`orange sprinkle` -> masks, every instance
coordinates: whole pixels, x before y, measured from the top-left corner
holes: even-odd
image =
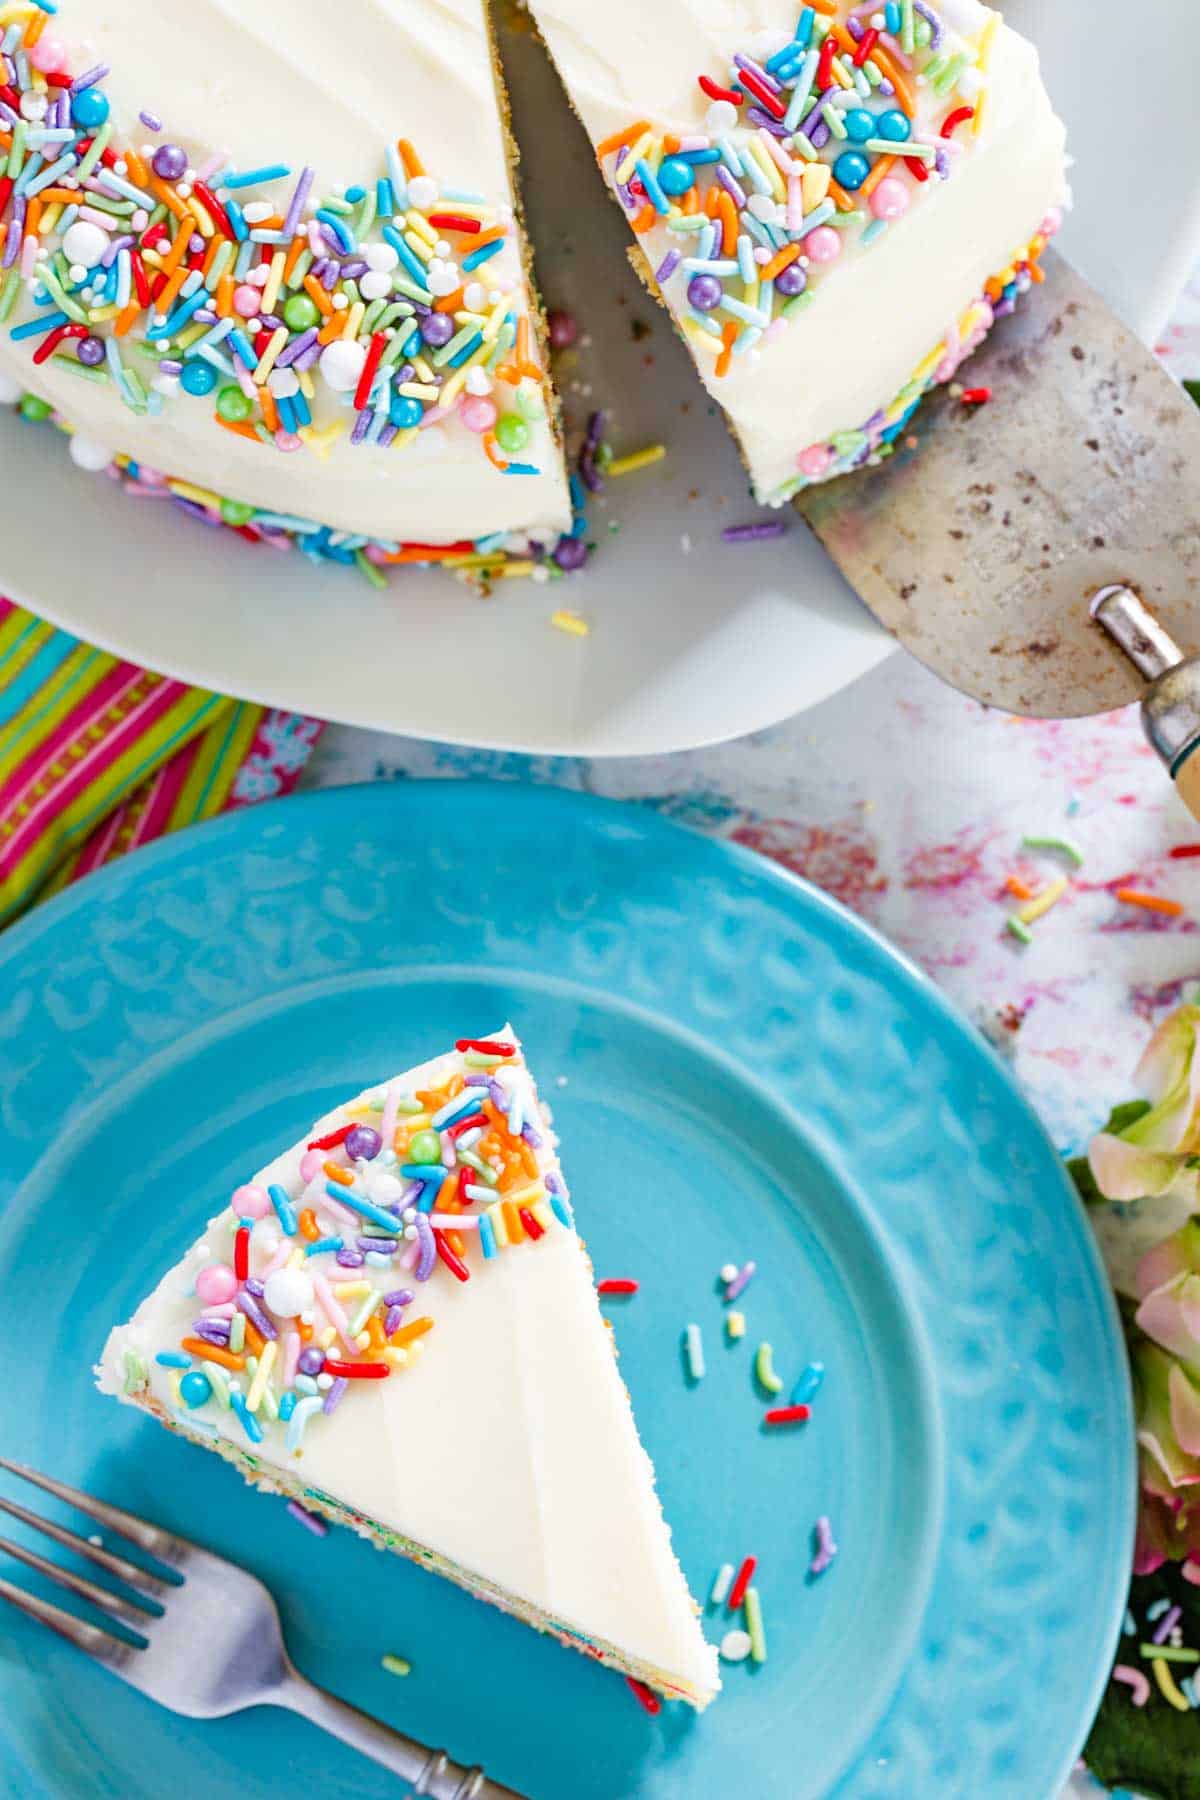
[[[296,1320],[296,1328],[302,1344],[306,1344],[310,1342],[313,1336],[313,1328],[312,1324],[301,1320]]]
[[[317,1241],[321,1234],[316,1219],[315,1214],[311,1208],[304,1208],[298,1214],[298,1224],[301,1235],[309,1242]]]
[[[300,235],[293,238],[285,260],[283,278],[284,282],[290,282],[295,267],[306,245],[306,239]]]
[[[525,1140],[521,1139],[518,1146],[518,1158],[524,1173],[532,1180],[538,1180],[540,1173],[536,1158],[531,1147]]]
[[[775,254],[760,270],[760,281],[772,281],[801,254],[801,244],[795,243],[786,246]]]
[[[666,134],[663,139],[663,153],[668,156],[676,154],[680,148],[681,142],[680,138],[673,134]]]
[[[79,191],[53,187],[42,190],[36,198],[46,206],[56,203],[79,205]]]
[[[438,298],[435,302],[435,310],[452,313],[458,310],[464,305],[465,289],[461,286],[450,294]]]
[[[685,216],[694,216],[699,210],[699,199],[696,187],[694,185],[687,192],[683,198],[682,205],[682,211]]]
[[[732,197],[725,189],[713,190],[718,193],[716,216],[721,219],[723,227],[722,250],[724,256],[731,257],[736,254],[738,235],[738,216]]]
[[[705,215],[711,219],[716,217],[717,201],[719,189],[712,185],[706,192],[704,205]]]
[[[465,1255],[466,1247],[462,1233],[456,1230],[446,1230],[444,1236],[448,1247],[461,1259]]]
[[[121,337],[126,335],[140,315],[141,309],[137,302],[132,302],[116,316],[114,323],[114,336]]]
[[[808,0],[814,11],[824,16],[831,17],[837,16],[837,0]]]
[[[1034,898],[1034,890],[1030,889],[1024,881],[1014,874],[1010,874],[1005,880],[1005,888],[1012,896],[1023,901]]]
[[[188,1336],[181,1340],[181,1348],[190,1354],[216,1363],[221,1366],[233,1370],[242,1370],[245,1366],[245,1357],[201,1339]]]
[[[258,398],[266,426],[273,433],[280,429],[280,421],[277,406],[273,395],[268,387],[263,386],[258,389]]]
[[[386,1333],[377,1313],[371,1316],[367,1323],[366,1329],[370,1340],[370,1347],[375,1350],[382,1350],[387,1342]]]
[[[871,54],[871,58],[881,73],[891,81],[895,90],[895,97],[903,111],[911,118],[915,117],[916,109],[914,93],[908,76],[895,59],[877,43]],[[853,52],[855,45],[849,33],[839,26],[835,28],[844,47]]]
[[[318,334],[318,342],[324,345],[334,341],[342,336],[345,329],[345,322],[349,316],[348,311],[345,316],[338,314],[331,314]]]
[[[456,1169],[448,1171],[438,1194],[435,1206],[437,1210],[443,1210],[457,1205],[457,1196],[458,1176]]]
[[[355,1177],[353,1171],[341,1165],[326,1161],[323,1165],[323,1171],[326,1176],[338,1184],[345,1187],[353,1186]]]
[[[161,264],[161,272],[168,277],[178,270],[187,252],[194,229],[194,223],[189,219],[180,228]]]
[[[1003,296],[1003,284],[993,277],[989,277],[984,283],[985,293],[989,300],[996,302]]]
[[[260,1356],[267,1341],[248,1317],[245,1323],[245,1344],[248,1351],[255,1356]]]
[[[445,1089],[448,1100],[455,1098],[465,1090],[465,1080],[461,1073],[456,1072],[451,1077]]]
[[[43,208],[40,197],[35,197],[28,202],[24,229],[25,237],[35,237],[38,233]]]
[[[49,20],[50,15],[40,10],[36,10],[28,22],[24,34],[24,45],[26,49],[30,49],[37,43]]]
[[[433,1327],[434,1321],[431,1317],[422,1316],[398,1328],[392,1335],[389,1341],[395,1347],[403,1347],[429,1332]]]
[[[1115,898],[1121,903],[1138,907],[1151,912],[1171,917],[1177,917],[1183,913],[1184,907],[1180,902],[1156,895],[1129,888],[1122,887],[1115,890]]]
[[[328,317],[333,311],[332,304],[328,295],[320,282],[314,279],[311,275],[307,275],[303,282],[304,289],[322,313]]]
[[[526,1236],[525,1230],[519,1216],[519,1209],[514,1202],[506,1200],[502,1203],[502,1212],[509,1240],[513,1244],[523,1242]]]
[[[507,461],[499,450],[498,443],[493,433],[489,431],[483,435],[483,446],[490,462],[499,470],[504,470],[508,466]]]
[[[722,331],[723,348],[717,359],[714,372],[718,378],[727,375],[731,362],[733,348],[738,335],[738,327],[736,323],[730,322],[724,325]]]
[[[608,137],[595,146],[595,155],[600,159],[619,150],[625,145],[632,145],[645,133],[653,128],[648,120],[641,120],[631,126]]]
[[[1041,268],[1036,260],[1030,258],[1027,264],[1028,270],[1031,278],[1035,284],[1043,284],[1046,278],[1045,273]]]
[[[170,310],[184,283],[188,278],[190,271],[184,267],[177,267],[164,287],[154,300],[154,310],[166,315]]]
[[[831,177],[829,182],[828,191],[829,196],[834,200],[839,211],[846,212],[855,210],[855,201],[838,182]]]
[[[188,221],[189,235],[192,228],[194,216],[169,185],[157,177],[151,176],[148,182],[150,189],[177,218]]]
[[[410,179],[425,174],[424,166],[409,140],[402,138],[398,140],[397,147],[406,173]]]
[[[656,208],[648,201],[630,220],[631,229],[638,235],[644,234],[652,228],[657,217]]]
[[[885,155],[878,158],[867,177],[863,182],[857,192],[860,199],[867,198],[896,164],[897,158],[893,155]]]
[[[136,186],[145,187],[148,177],[148,172],[145,164],[139,155],[131,148],[127,148],[122,151],[122,156],[127,166],[128,177]]]
[[[221,317],[231,317],[233,312],[233,297],[236,285],[234,278],[230,275],[223,275],[218,281],[216,292],[216,310]]]
[[[214,413],[213,417],[220,426],[234,433],[256,442],[260,441],[257,433],[252,426],[244,422],[226,421],[220,414]]]

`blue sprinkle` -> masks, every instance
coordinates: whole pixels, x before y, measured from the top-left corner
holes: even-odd
[[[290,166],[279,163],[235,174],[227,174],[221,184],[228,189],[238,189],[285,178],[291,174]]]
[[[464,273],[471,273],[485,262],[505,248],[505,240],[501,238],[493,241],[472,252],[462,259],[461,267]]]
[[[810,1362],[797,1380],[790,1397],[790,1405],[807,1404],[818,1392],[824,1380],[825,1370],[824,1364],[819,1362]]]
[[[1147,1621],[1154,1622],[1170,1610],[1171,1603],[1170,1599],[1164,1597],[1150,1605],[1147,1609],[1146,1614]]]
[[[365,197],[365,190],[360,186],[356,185],[345,190],[345,198],[348,203],[354,205],[359,204]]]
[[[298,1225],[295,1208],[285,1189],[277,1184],[273,1184],[267,1189],[282,1228],[286,1235],[291,1236],[295,1235]]]
[[[408,274],[422,289],[426,288],[427,270],[410,248],[399,231],[391,224],[382,226],[382,236],[396,251]]]
[[[59,326],[70,322],[66,314],[60,311],[55,311],[46,318],[30,321],[25,324],[11,329],[9,334],[11,339],[17,341],[46,334]]]
[[[391,219],[395,214],[395,207],[394,196],[391,182],[386,178],[380,178],[376,184],[376,207],[377,215],[383,219]]]
[[[244,243],[248,240],[249,232],[241,207],[237,201],[231,199],[226,202],[225,207],[226,214],[233,229],[235,237],[240,243]]]
[[[484,1213],[479,1219],[479,1234],[482,1253],[485,1260],[494,1258],[498,1253],[494,1229],[491,1219]]]
[[[348,254],[356,248],[355,239],[340,217],[327,209],[318,208],[315,215],[316,219],[326,226],[338,242],[344,252]]]
[[[159,1352],[155,1358],[156,1363],[165,1367],[185,1369],[191,1367],[191,1358],[184,1352]]]
[[[285,1423],[290,1419],[297,1403],[297,1394],[289,1389],[280,1398],[278,1410],[280,1420]]]
[[[636,165],[636,170],[655,209],[661,215],[667,215],[670,211],[670,202],[663,190],[656,175],[644,158],[638,158]]]
[[[247,1409],[244,1396],[231,1387],[229,1393],[230,1405],[250,1441],[256,1444],[262,1441],[263,1433],[255,1417]]]
[[[555,1215],[564,1226],[569,1229],[573,1229],[573,1223],[569,1207],[562,1196],[553,1193],[550,1197],[550,1204]]]
[[[334,1252],[344,1248],[344,1239],[340,1236],[327,1236],[306,1244],[305,1256],[309,1257],[319,1254]]]

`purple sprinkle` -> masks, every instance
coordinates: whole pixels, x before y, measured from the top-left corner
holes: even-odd
[[[914,0],[913,10],[930,25],[932,34],[929,47],[932,51],[936,51],[942,43],[944,34],[941,20],[935,12],[921,0]]]
[[[282,318],[272,313],[260,313],[258,316],[260,327],[272,332],[280,328],[284,322]]]
[[[8,268],[15,262],[22,248],[26,206],[24,195],[14,200],[9,231],[6,240],[0,268]]]
[[[330,1415],[335,1411],[343,1396],[349,1384],[348,1379],[344,1377],[336,1377],[333,1382],[325,1399],[322,1410],[325,1415]]]
[[[725,1303],[731,1302],[740,1296],[753,1277],[756,1271],[756,1265],[755,1261],[749,1261],[742,1268],[732,1281],[727,1284],[724,1296]]]
[[[342,246],[338,237],[329,225],[322,223],[320,227],[320,235],[334,253],[340,255],[342,251]]]
[[[880,83],[877,91],[881,96],[890,97],[894,95],[895,91],[893,83],[885,77]]]
[[[384,1302],[387,1307],[402,1307],[411,1303],[415,1296],[413,1291],[405,1288],[390,1292],[384,1295]]]
[[[813,133],[821,119],[822,106],[832,101],[839,91],[837,85],[831,85],[820,94],[810,112],[801,123],[800,129],[815,145],[816,141]]]
[[[178,376],[182,371],[183,363],[175,359],[163,359],[159,364],[160,373],[170,376]]]
[[[68,91],[73,96],[95,85],[106,77],[110,72],[110,66],[106,64],[97,64],[86,71],[72,82]]]
[[[362,1253],[352,1248],[343,1248],[336,1253],[336,1261],[340,1266],[350,1268],[358,1268],[363,1266],[364,1259]]]
[[[739,210],[744,209],[747,203],[747,195],[743,188],[726,167],[723,163],[717,165],[716,172],[717,180],[731,196]]]
[[[562,1196],[565,1192],[559,1177],[553,1172],[548,1172],[544,1178],[544,1184],[548,1192]]]
[[[339,265],[341,276],[345,279],[353,279],[367,272],[369,265],[363,256],[355,256]]]
[[[320,1373],[325,1360],[324,1351],[314,1346],[308,1346],[301,1351],[298,1360],[297,1367],[300,1372],[308,1376],[313,1377]]]
[[[269,1340],[277,1340],[279,1331],[273,1322],[259,1305],[257,1299],[244,1287],[235,1297],[235,1304],[255,1326],[262,1336]]]
[[[247,1291],[257,1299],[261,1299],[265,1291],[264,1283],[259,1279],[255,1277],[248,1277],[244,1285]]]
[[[495,1077],[491,1076],[488,1083],[489,1095],[493,1105],[499,1110],[507,1114],[509,1107],[509,1097],[504,1088]]]
[[[193,1333],[211,1344],[222,1346],[227,1345],[230,1334],[229,1321],[203,1318],[193,1322]]]
[[[829,128],[823,120],[807,134],[814,149],[820,150],[828,144],[831,134]]]
[[[173,504],[193,517],[209,523],[222,524],[219,514],[214,517],[204,505],[179,495],[171,495]]]
[[[426,1282],[432,1275],[437,1256],[435,1238],[426,1214],[418,1213],[415,1220],[420,1248],[420,1255],[415,1272],[418,1282]]]
[[[486,1073],[474,1073],[464,1077],[464,1086],[478,1087],[487,1085],[488,1079]]]
[[[525,1141],[535,1150],[541,1148],[544,1141],[541,1134],[531,1124],[527,1123],[523,1125],[521,1134]]]
[[[276,359],[276,367],[287,367],[317,343],[318,330],[315,326],[304,332],[284,348]]]
[[[938,176],[943,179],[948,179],[950,172],[950,161],[946,151],[940,148],[936,151],[934,168]]]
[[[1157,1645],[1164,1644],[1181,1618],[1181,1608],[1177,1605],[1171,1607],[1159,1623],[1152,1637],[1152,1642]]]
[[[358,1248],[365,1253],[371,1252],[379,1254],[394,1255],[399,1246],[391,1239],[361,1237],[357,1239]]]
[[[600,444],[604,432],[606,415],[602,410],[596,410],[590,416],[587,424],[584,444],[584,448],[594,451]],[[488,1077],[489,1083],[492,1078]]]
[[[763,520],[747,524],[725,527],[720,534],[724,542],[735,543],[750,542],[779,537],[785,534],[788,525],[782,520],[772,521]]]
[[[19,114],[16,112],[4,102],[0,102],[0,116],[5,122],[15,125],[19,119]]]
[[[286,214],[282,230],[284,237],[290,237],[294,235],[303,208],[314,180],[314,169],[306,166],[302,169]]]
[[[163,128],[163,122],[158,116],[147,110],[139,112],[139,120],[151,132],[160,132]]]
[[[337,263],[331,258],[326,258],[323,263],[320,281],[327,291],[331,291],[337,285],[340,271]]]
[[[739,53],[734,56],[734,63],[738,68],[751,73],[756,76],[763,85],[777,95],[781,91],[779,82],[764,68],[751,58]]]
[[[847,21],[847,26],[849,31],[856,41],[860,41],[865,34],[865,28],[859,19],[851,16]]]
[[[388,1308],[385,1316],[384,1327],[385,1333],[389,1336],[398,1328],[403,1318],[403,1308],[397,1305]]]
[[[788,138],[791,134],[786,125],[756,105],[752,105],[746,111],[745,115],[746,122],[752,124],[757,128],[764,129],[777,138]]]
[[[829,1567],[839,1552],[833,1537],[831,1524],[827,1516],[821,1516],[816,1522],[814,1529],[815,1549],[810,1565],[809,1572],[811,1576],[819,1576]]]
[[[294,361],[292,365],[298,372],[306,372],[314,367],[318,362],[322,353],[322,347],[319,343],[314,341],[305,352]]]
[[[329,1527],[326,1522],[306,1509],[296,1500],[290,1500],[287,1504],[288,1513],[317,1537],[327,1536]]]

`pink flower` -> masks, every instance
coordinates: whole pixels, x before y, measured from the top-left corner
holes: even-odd
[[[1130,1201],[1172,1194],[1186,1197],[1192,1205],[1200,1204],[1200,1057],[1196,1054],[1200,1019],[1200,1007],[1188,1004],[1178,1008],[1164,1021],[1146,1048],[1134,1076],[1150,1103],[1149,1108],[1118,1132],[1102,1131],[1092,1141],[1087,1152],[1090,1168],[1098,1188],[1109,1200]]]

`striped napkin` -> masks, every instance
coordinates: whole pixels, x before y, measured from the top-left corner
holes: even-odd
[[[0,926],[29,905],[160,835],[222,812],[291,791],[323,727],[315,720],[196,689],[95,649],[0,598]]]

